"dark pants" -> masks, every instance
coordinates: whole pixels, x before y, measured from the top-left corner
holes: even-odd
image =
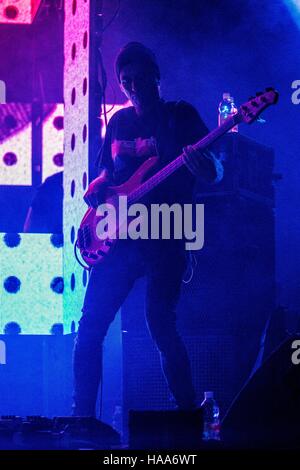
[[[185,347],[176,329],[176,305],[179,298],[181,284],[186,265],[186,258],[184,250],[177,242],[164,240],[160,241],[143,241],[121,240],[117,245],[113,253],[101,264],[92,269],[82,311],[83,315],[80,321],[73,356],[74,380],[74,394],[73,415],[94,416],[98,388],[101,376],[102,358],[102,345],[110,324],[132,288],[136,279],[142,276],[146,275],[146,319],[150,333],[160,353],[162,366],[169,388],[179,408],[193,408],[195,404],[195,393],[193,388],[189,361]]]

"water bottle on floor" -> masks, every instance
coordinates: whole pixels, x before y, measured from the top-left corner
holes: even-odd
[[[201,407],[203,411],[203,422],[204,420],[203,429],[203,440],[207,441],[210,440],[220,440],[220,427],[219,412],[219,408],[214,398],[213,392],[209,391],[204,392],[204,399],[202,403],[201,402]]]

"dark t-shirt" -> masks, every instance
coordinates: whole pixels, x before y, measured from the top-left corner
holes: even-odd
[[[137,115],[134,107],[125,108],[115,113],[108,124],[105,140],[100,153],[99,164],[100,170],[107,169],[113,184],[119,185],[126,181],[138,168],[146,160],[152,156],[159,156],[159,162],[154,173],[181,154],[184,146],[195,143],[207,134],[208,130],[194,107],[184,101],[174,102],[166,102],[161,99],[158,115],[145,118]],[[194,177],[184,165],[170,176],[148,195],[148,201],[171,204],[175,202],[182,203],[191,202],[193,193]]]

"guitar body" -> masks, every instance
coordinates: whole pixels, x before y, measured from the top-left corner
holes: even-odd
[[[80,250],[83,260],[91,267],[96,265],[104,261],[114,248],[118,240],[121,233],[127,233],[127,227],[130,220],[129,217],[126,226],[119,221],[119,196],[128,196],[138,189],[158,162],[158,157],[154,156],[146,160],[126,182],[118,186],[109,186],[106,191],[104,204],[109,204],[114,207],[117,217],[117,223],[115,229],[111,232],[106,232],[103,240],[99,235],[99,222],[106,216],[97,214],[97,209],[90,207],[85,214],[83,218],[78,231],[77,244]]]

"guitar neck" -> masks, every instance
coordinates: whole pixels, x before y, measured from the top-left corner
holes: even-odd
[[[128,197],[128,202],[132,203],[140,199],[157,186],[172,174],[184,164],[183,154],[181,154],[171,162],[143,183],[135,190],[130,193]],[[213,143],[220,137],[237,124],[240,120],[239,112],[233,116],[227,118],[222,125],[218,127],[212,131],[202,139],[192,146],[197,150],[202,150],[204,149]]]

